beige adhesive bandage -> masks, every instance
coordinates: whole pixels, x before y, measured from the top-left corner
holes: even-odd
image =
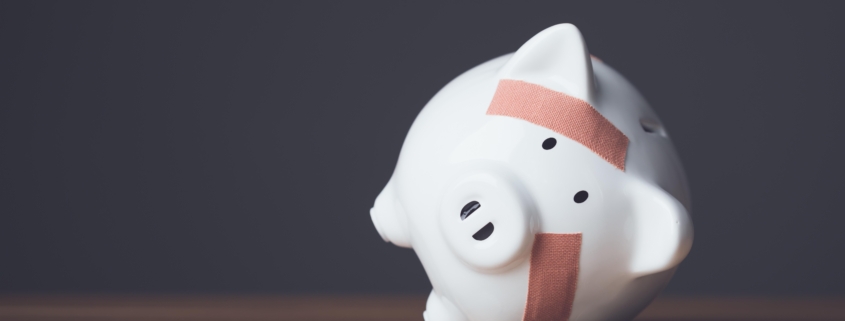
[[[563,234],[541,233],[535,235],[534,244],[531,252],[527,301],[522,321],[567,321],[570,316],[577,286],[582,235],[581,233]]]
[[[566,94],[549,89],[539,85],[517,80],[501,79],[487,112],[488,115],[498,115],[519,118],[552,130],[585,146],[617,168],[624,171],[627,148],[629,140],[626,136],[592,106],[588,102]]]

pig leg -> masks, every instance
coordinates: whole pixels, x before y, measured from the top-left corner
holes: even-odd
[[[426,307],[426,311],[424,311],[423,316],[425,321],[468,321],[468,319],[457,307],[444,297],[442,297],[432,290],[427,300]]]

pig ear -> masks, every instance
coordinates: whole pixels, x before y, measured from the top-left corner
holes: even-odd
[[[538,84],[553,90],[562,92],[586,101],[594,105],[595,87],[591,59],[582,35],[574,25],[566,23],[553,26],[542,31],[527,41],[499,71],[500,78],[521,80],[532,83]]]
[[[687,210],[677,199],[660,188],[644,182],[637,182],[628,187],[628,193],[632,198],[632,207],[634,218],[631,222],[634,231],[633,248],[631,270],[634,275],[641,276],[656,273],[673,268],[685,258],[691,248],[693,237],[692,225]]]
[[[371,219],[378,232],[385,242],[391,242],[398,246],[410,248],[411,246],[406,215],[403,207],[396,196],[393,180],[392,177],[383,190],[377,197],[374,205],[370,212]]]

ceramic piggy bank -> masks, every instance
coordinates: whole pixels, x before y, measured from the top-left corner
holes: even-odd
[[[460,75],[437,93],[418,115],[405,140],[394,173],[371,209],[371,219],[383,240],[415,250],[433,286],[423,316],[426,321],[455,321],[622,320],[634,318],[663,288],[691,247],[692,235],[688,186],[680,161],[661,122],[639,92],[617,72],[589,54],[579,30],[571,24],[558,24],[538,33],[514,53],[488,61]]]

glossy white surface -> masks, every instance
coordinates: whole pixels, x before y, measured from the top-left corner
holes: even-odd
[[[393,176],[376,201],[370,215],[380,235],[388,242],[415,249],[434,287],[424,317],[429,321],[464,320],[521,321],[528,288],[529,256],[534,233],[583,233],[578,286],[570,320],[622,320],[634,317],[667,283],[678,263],[687,255],[692,242],[692,228],[689,216],[689,194],[682,166],[659,119],[640,94],[624,78],[602,62],[591,59],[578,29],[568,23],[549,27],[530,40],[515,53],[490,60],[462,74],[439,91],[419,114],[406,138]],[[516,118],[485,115],[500,78],[524,80],[586,100],[630,139],[625,172],[618,170],[584,146],[553,131]],[[471,237],[489,222],[495,226],[492,235],[480,241]],[[459,213],[469,201],[477,201],[481,206],[463,221]],[[584,203],[576,203],[572,197],[581,190],[590,194]],[[556,147],[546,150],[540,146],[549,137],[557,139]]]

